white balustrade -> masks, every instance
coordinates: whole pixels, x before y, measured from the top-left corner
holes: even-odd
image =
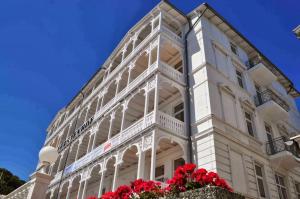
[[[179,43],[181,46],[182,44],[182,40],[183,42],[182,38],[175,34],[173,31],[169,30],[170,29],[164,26],[162,26],[162,31],[168,36],[172,39]]]
[[[30,190],[34,184],[34,182],[32,181],[30,181],[28,182],[16,189],[7,195],[3,197],[5,198],[3,199],[7,199],[22,198],[27,198],[27,197],[30,192]]]
[[[184,83],[184,77],[183,73],[180,72],[173,68],[167,64],[161,61],[159,63],[159,70],[164,74],[174,80],[181,83]]]
[[[176,133],[183,136],[187,136],[185,134],[184,122],[181,121],[167,114],[160,111],[158,111],[158,121],[159,125],[171,131],[172,132]]]
[[[110,139],[93,150],[72,164],[67,167],[64,172],[64,177],[87,165],[92,161],[96,159],[115,148],[127,141],[135,137],[139,133],[148,127],[155,123],[155,118],[154,111],[150,112],[152,113],[147,114],[145,118],[144,117],[140,119],[130,126]],[[156,123],[167,130],[182,136],[186,136],[185,131],[184,124],[185,123],[175,118],[160,111],[158,111],[157,119]],[[61,178],[62,172],[61,170],[59,173],[57,173],[51,183],[52,185],[57,182]]]

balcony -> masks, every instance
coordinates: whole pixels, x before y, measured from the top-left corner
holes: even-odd
[[[287,169],[291,169],[295,167],[300,166],[300,151],[299,147],[297,143],[291,140],[289,140],[284,137],[278,137],[266,143],[266,151],[267,153],[270,157],[271,162],[275,164],[276,165],[281,166]]]
[[[124,143],[133,139],[151,126],[155,124],[160,128],[168,132],[182,137],[186,137],[184,125],[185,123],[175,118],[160,111],[158,111],[156,117],[154,110],[144,117],[140,119],[127,128],[122,131],[111,138],[82,157],[65,168],[63,176],[67,176],[76,171],[84,167],[93,161],[104,155],[109,152],[117,148]],[[51,182],[52,185],[56,183],[60,180],[62,175],[62,170],[56,174]]]
[[[255,97],[255,103],[258,108],[258,110],[264,117],[269,118],[274,121],[276,121],[280,119],[286,118],[288,117],[288,113],[290,109],[289,105],[282,99],[272,91],[268,89],[267,89]]]
[[[248,68],[248,72],[251,78],[257,83],[262,86],[264,86],[268,85],[274,81],[275,81],[278,79],[272,70],[264,60],[259,57],[256,58],[251,60],[246,63],[246,64]]]

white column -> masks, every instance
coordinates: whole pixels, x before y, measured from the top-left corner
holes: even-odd
[[[95,135],[94,134],[90,134],[89,138],[90,136],[87,149],[87,153],[89,153],[93,148],[91,147],[93,147]]]
[[[81,194],[82,190],[82,185],[84,181],[80,181],[79,185],[78,194],[77,192],[77,197],[75,198],[79,199],[82,197],[79,197],[83,194]]]
[[[61,166],[63,160],[64,154],[65,151],[61,153],[61,155],[58,165],[56,174],[57,173],[61,170],[59,170]]]
[[[156,77],[155,90],[154,108],[155,123],[156,122],[157,122],[158,109],[159,101],[159,83],[158,85],[159,77],[157,73]]]
[[[112,129],[113,121],[115,118],[115,112],[112,112],[110,116],[111,117],[110,120],[110,124],[109,128],[108,139],[112,138],[111,137],[111,133]]]
[[[87,108],[86,114],[84,120],[83,124],[88,118],[87,119],[88,115],[88,114],[91,107],[91,104],[89,104]]]
[[[152,137],[152,144],[151,159],[151,163],[150,176],[150,180],[155,180],[155,176],[156,160],[156,145],[155,141],[156,137],[156,132],[154,129]]]
[[[121,81],[121,77],[120,74],[116,80],[116,86],[115,97],[118,93],[119,87],[120,79]]]
[[[87,177],[85,181],[84,179],[84,184],[82,194],[82,199],[85,199],[86,195],[87,188],[88,182],[88,181],[90,177]]]
[[[146,124],[146,116],[148,113],[149,99],[148,84],[148,83],[147,81],[145,92],[145,100],[144,115],[144,127]]]
[[[115,191],[116,189],[116,184],[118,173],[118,171],[119,163],[116,163],[115,166],[115,168],[113,180],[112,191]]]
[[[129,85],[131,78],[131,71],[133,67],[134,66],[129,66],[128,69],[128,73],[127,86]]]
[[[100,94],[97,96],[98,98],[96,106],[96,113],[99,109],[101,104],[101,102],[103,98],[102,99]]]
[[[66,198],[67,199],[71,198],[70,197],[71,189],[72,189],[72,185],[71,183],[68,187]]]
[[[145,162],[145,153],[141,148],[141,152],[139,152],[138,163],[137,175],[137,179],[142,179],[144,178]]]
[[[71,121],[69,125],[68,134],[67,132],[66,140],[70,135],[70,134],[72,127],[73,121]],[[64,142],[64,140],[61,141]]]
[[[123,104],[122,117],[121,123],[121,127],[120,131],[121,133],[124,129],[125,116],[127,108],[127,102],[126,100]]]
[[[82,144],[82,139],[80,139],[78,145],[75,158],[75,161],[78,160],[79,153],[81,142]]]
[[[101,175],[100,183],[98,193],[98,197],[100,197],[103,193],[102,194],[103,185],[104,181],[103,183],[105,176],[105,170],[104,170],[101,172],[102,171],[98,172],[102,174]]]
[[[151,64],[151,60],[152,50],[151,46],[152,46],[150,43],[148,54],[148,67],[147,67],[148,69]]]

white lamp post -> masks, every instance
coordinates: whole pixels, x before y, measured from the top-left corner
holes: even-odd
[[[51,146],[46,146],[42,148],[39,153],[39,157],[42,167],[41,173],[42,171],[42,173],[46,173],[46,166],[52,164],[53,162],[54,164],[57,158],[58,158],[58,154],[57,149]]]

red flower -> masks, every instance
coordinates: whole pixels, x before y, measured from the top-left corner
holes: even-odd
[[[115,193],[113,192],[107,192],[101,196],[101,199],[116,199]]]
[[[118,187],[116,191],[115,190],[115,195],[117,198],[118,199],[129,199],[132,194],[132,190],[129,186],[123,185],[119,187]]]

